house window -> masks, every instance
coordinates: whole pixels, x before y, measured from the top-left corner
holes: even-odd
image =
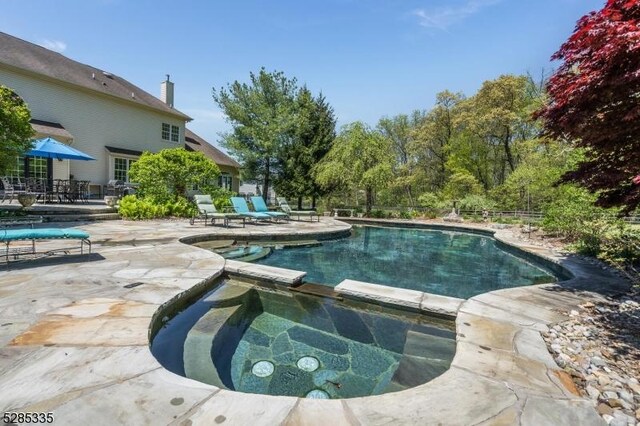
[[[114,160],[114,179],[119,180],[126,182],[129,182],[129,172],[130,166],[137,160],[132,159],[116,157]]]
[[[180,134],[179,130],[180,130],[178,126],[172,125],[171,128],[171,141],[174,142],[179,142],[179,134]]]
[[[16,161],[11,164],[6,173],[9,178],[15,183],[20,183],[27,177],[38,179],[48,179],[48,162],[47,158],[41,157],[29,157],[28,162],[28,174],[25,165],[25,157],[23,156],[16,157]]]
[[[222,173],[218,178],[218,186],[225,189],[230,190],[232,190],[232,176],[228,173]]]
[[[179,126],[171,125],[167,123],[162,123],[162,139],[167,141],[178,142],[180,141],[180,130]]]
[[[170,140],[170,131],[171,127],[170,125],[166,123],[162,123],[162,139],[167,141]]]
[[[47,159],[42,157],[31,157],[29,160],[29,175],[31,178],[42,179],[47,179],[48,171],[47,163]]]

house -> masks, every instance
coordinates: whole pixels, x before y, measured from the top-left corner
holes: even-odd
[[[236,161],[209,143],[189,129],[185,129],[185,149],[192,151],[196,151],[201,152],[216,163],[220,169],[221,173],[217,180],[219,186],[237,193],[240,186],[239,174],[240,164]]]
[[[145,151],[156,152],[163,149],[183,146],[187,149],[202,152],[218,164],[223,173],[218,182],[236,192],[239,187],[239,164],[234,160],[186,128],[186,123],[192,119],[174,107],[174,84],[168,77],[161,84],[161,97],[157,98],[124,79],[107,71],[83,64],[40,46],[0,32],[0,83],[14,90],[30,107],[35,138],[50,136],[94,157],[97,161],[74,161],[37,158],[17,159],[13,175],[50,179],[69,179],[88,180],[92,182],[92,192],[102,194],[102,186],[112,179],[128,180],[128,168]]]

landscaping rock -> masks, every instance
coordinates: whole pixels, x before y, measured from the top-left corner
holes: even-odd
[[[598,413],[608,425],[633,426],[640,425],[640,384],[637,378],[640,374],[640,292],[636,289],[627,294],[617,298],[609,297],[605,300],[590,301],[568,312],[568,321],[553,326],[543,336],[556,363],[570,375],[579,389],[596,404]]]

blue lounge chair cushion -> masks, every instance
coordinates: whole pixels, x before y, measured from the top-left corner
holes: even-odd
[[[237,213],[250,217],[258,219],[268,219],[272,217],[266,213],[252,212],[250,211],[246,202],[244,198],[240,197],[231,197],[231,201],[234,208]]]
[[[4,242],[35,239],[87,239],[90,237],[88,233],[84,231],[76,229],[66,229],[45,228],[41,229],[20,229],[0,230],[0,241]]]
[[[263,213],[273,217],[286,217],[290,216],[287,213],[271,211],[268,208],[262,197],[256,196],[250,198],[257,213],[258,212]]]

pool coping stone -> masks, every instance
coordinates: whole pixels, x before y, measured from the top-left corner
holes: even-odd
[[[227,262],[217,254],[185,244],[180,241],[232,236],[269,238],[274,234],[316,238],[317,234],[344,235],[352,225],[322,216],[320,223],[313,222],[261,225],[232,229],[190,226],[186,221],[113,221],[76,225],[92,235],[95,256],[84,259],[39,261],[0,272],[0,407],[4,411],[51,411],[60,424],[249,424],[263,425],[280,424],[337,425],[488,424],[555,425],[560,419],[569,424],[604,425],[593,404],[565,386],[566,374],[552,360],[540,333],[569,318],[569,312],[585,302],[604,300],[607,294],[626,290],[628,282],[577,257],[555,253],[514,238],[510,230],[489,230],[443,223],[442,229],[492,234],[498,241],[561,266],[571,273],[570,279],[556,283],[498,290],[462,301],[456,318],[457,348],[451,368],[430,382],[399,392],[352,399],[323,401],[240,393],[218,388],[170,373],[160,365],[140,336],[153,335],[152,327],[161,327],[171,312],[216,285],[216,278],[224,272]],[[437,228],[439,224],[401,221],[373,221],[380,226],[404,226]],[[413,306],[427,306],[429,297],[408,299]],[[118,341],[110,340],[110,331],[118,330]],[[55,247],[55,241],[42,244]],[[63,227],[69,224],[46,224]]]
[[[335,287],[335,291],[342,296],[372,303],[409,310],[417,312],[422,312],[450,318],[455,318],[458,310],[464,301],[464,299],[438,295],[407,289],[390,287],[382,285],[359,281],[346,279],[344,280]]]

